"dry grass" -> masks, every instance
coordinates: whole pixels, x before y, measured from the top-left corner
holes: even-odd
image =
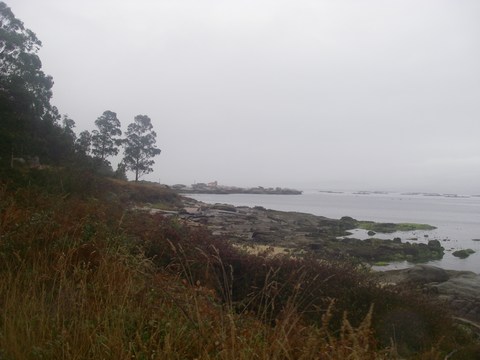
[[[369,305],[361,320],[353,326],[345,312],[339,326],[333,316],[344,307],[327,297],[320,300],[325,307],[314,306],[308,294],[315,279],[304,267],[295,268],[300,260],[272,260],[267,271],[248,278],[237,277],[243,266],[256,266],[260,270],[265,259],[235,253],[232,247],[221,248],[220,240],[210,238],[201,230],[191,231],[174,222],[153,216],[147,218],[127,212],[117,203],[113,206],[93,198],[79,198],[62,194],[49,194],[32,187],[11,190],[5,185],[0,185],[0,358],[13,359],[310,359],[396,359],[395,346],[379,349],[373,328],[374,308]],[[418,357],[426,360],[441,358],[435,349]],[[296,284],[283,283],[279,279],[291,279]],[[248,290],[249,294],[239,301],[239,296]]]
[[[374,348],[367,345],[373,341],[367,322],[358,329],[353,329],[346,320],[340,339],[328,334],[328,324],[319,329],[303,325],[300,317],[293,306],[284,311],[283,315],[274,326],[267,326],[255,316],[235,313],[231,307],[221,305],[212,290],[198,285],[191,287],[182,277],[152,272],[148,262],[129,259],[119,253],[102,256],[94,269],[86,263],[76,263],[74,252],[60,256],[52,266],[45,265],[51,262],[40,253],[35,262],[18,266],[15,272],[8,271],[2,274],[0,287],[2,314],[0,344],[3,357],[17,359],[101,359],[129,359],[133,358],[156,359],[311,359],[315,358],[336,359],[347,359],[380,358],[375,355]]]

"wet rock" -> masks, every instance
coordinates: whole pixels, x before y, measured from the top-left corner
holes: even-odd
[[[420,244],[402,243],[400,239],[390,240],[377,239],[373,238],[365,241],[353,238],[337,241],[336,237],[345,237],[347,230],[358,227],[358,221],[350,217],[343,217],[339,220],[304,213],[267,210],[262,207],[235,207],[231,205],[221,204],[210,205],[201,203],[189,203],[184,206],[185,210],[180,213],[180,217],[191,222],[202,223],[215,230],[215,234],[237,241],[288,247],[292,247],[314,251],[319,255],[327,257],[333,253],[339,256],[353,256],[368,262],[409,260],[410,261],[422,261],[442,258],[444,249],[438,243]],[[308,244],[317,244],[312,247]],[[195,207],[195,211],[190,210]]]
[[[429,265],[420,264],[406,269],[385,271],[378,274],[381,282],[384,282],[398,284],[412,284],[423,285],[431,283],[439,283],[447,281],[450,277],[449,273],[445,270],[441,268]]]
[[[460,296],[463,298],[469,298],[476,299],[480,298],[480,276],[472,272],[466,272],[456,272],[450,276],[449,281],[443,282],[435,286],[441,294],[447,295],[451,295]]]
[[[440,241],[436,240],[429,240],[428,243],[428,247],[435,248],[440,248],[442,247]]]
[[[447,272],[443,269],[438,267],[427,265],[417,265],[411,268],[405,270],[405,275],[408,282],[412,282],[424,284],[436,282],[434,283],[444,282],[448,280],[449,276]]]
[[[341,217],[340,222],[341,226],[346,230],[349,230],[357,228],[358,222],[357,220],[352,218],[353,217],[345,216],[343,217]]]
[[[410,284],[415,285],[422,290],[445,303],[453,312],[457,316],[476,322],[480,322],[480,275],[472,272],[462,271],[445,270],[434,266],[426,265],[418,265],[408,269],[386,271],[377,273],[380,282],[387,284]]]
[[[212,208],[216,210],[218,210],[230,212],[237,212],[237,210],[235,206],[226,204],[214,204],[216,205],[212,205]]]
[[[475,251],[471,249],[461,249],[463,250],[459,250],[452,252],[453,256],[458,257],[462,259],[466,258],[472,254],[476,252]]]

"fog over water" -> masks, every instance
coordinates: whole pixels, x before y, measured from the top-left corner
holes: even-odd
[[[124,129],[138,113],[152,117],[162,154],[156,160],[155,171],[145,179],[169,184],[217,181],[225,185],[343,189],[435,191],[457,193],[480,193],[480,20],[480,2],[475,0],[367,1],[253,0],[240,1],[222,0],[185,1],[153,0],[6,0],[14,14],[36,33],[43,45],[40,55],[45,71],[55,79],[53,103],[77,122],[77,132],[93,128],[94,121],[106,109],[117,112]]]

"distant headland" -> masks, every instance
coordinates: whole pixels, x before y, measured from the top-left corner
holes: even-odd
[[[250,188],[246,188],[231,186],[219,185],[217,181],[207,183],[196,183],[189,186],[181,184],[177,184],[170,187],[180,193],[195,194],[261,194],[284,195],[301,195],[302,191],[294,189],[275,187],[277,188],[266,188],[261,186]]]

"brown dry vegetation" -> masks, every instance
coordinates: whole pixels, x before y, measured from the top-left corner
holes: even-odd
[[[442,359],[450,353],[452,359],[473,359],[478,348],[469,334],[456,329],[447,313],[418,294],[396,289],[379,287],[364,270],[353,264],[306,257],[301,259],[282,256],[251,255],[235,248],[225,239],[213,237],[206,229],[189,227],[174,219],[131,210],[131,204],[141,202],[164,203],[171,208],[179,203],[179,198],[167,190],[152,186],[135,185],[57,170],[53,175],[46,171],[26,175],[14,174],[0,185],[0,358],[11,359],[332,359],[393,359],[406,357],[414,359]]]

